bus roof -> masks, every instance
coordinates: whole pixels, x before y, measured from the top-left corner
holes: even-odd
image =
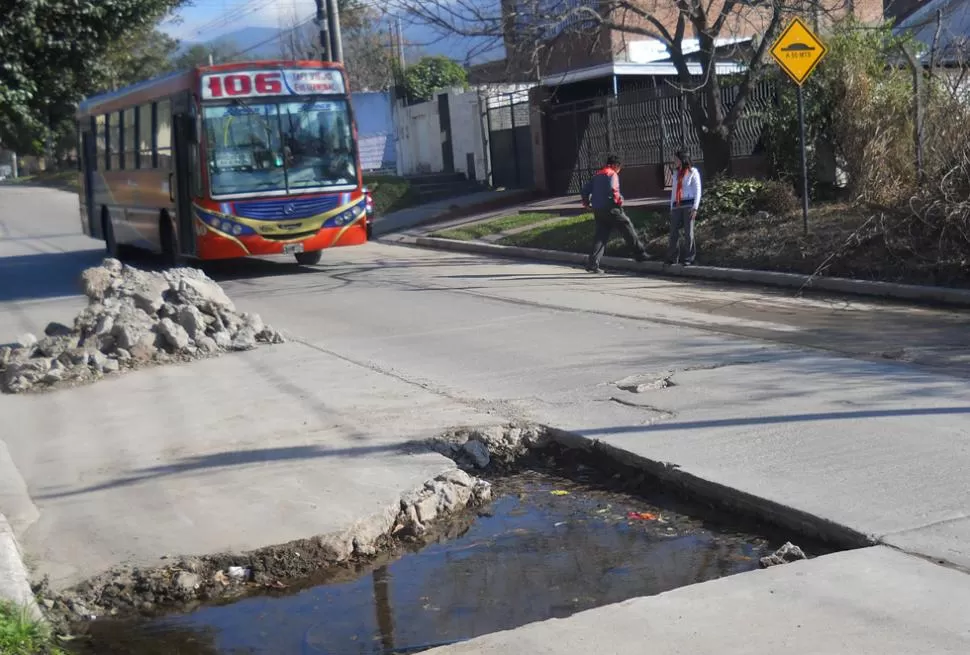
[[[86,98],[79,103],[77,114],[79,118],[112,111],[152,101],[154,99],[192,88],[199,75],[215,72],[224,72],[257,68],[322,68],[343,69],[342,63],[334,62],[325,62],[309,60],[258,60],[203,66],[176,72],[153,78],[109,92]]]

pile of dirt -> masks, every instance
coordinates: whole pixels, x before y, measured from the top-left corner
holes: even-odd
[[[218,284],[197,269],[183,268],[158,273],[142,271],[107,258],[100,266],[85,270],[81,277],[81,284],[90,304],[76,316],[72,327],[57,323],[48,324],[43,339],[30,334],[22,335],[15,344],[0,347],[0,390],[9,394],[43,390],[61,384],[79,383],[99,379],[105,375],[147,364],[202,358],[228,351],[243,351],[256,348],[258,343],[281,343],[285,340],[279,332],[264,324],[258,315],[237,312],[233,303]]]

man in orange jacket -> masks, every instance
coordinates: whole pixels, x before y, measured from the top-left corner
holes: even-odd
[[[583,187],[581,191],[583,206],[593,208],[595,223],[595,235],[593,248],[587,263],[586,270],[593,273],[603,273],[600,264],[613,229],[617,229],[634,252],[634,258],[638,261],[646,261],[648,256],[642,242],[637,234],[631,221],[622,209],[623,198],[620,192],[618,175],[623,165],[617,156],[610,154],[605,165]]]

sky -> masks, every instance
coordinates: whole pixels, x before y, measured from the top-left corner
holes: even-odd
[[[175,38],[188,41],[204,41],[241,28],[254,26],[265,27],[276,27],[287,26],[315,14],[315,0],[191,0],[192,6],[181,9],[174,20],[169,20],[163,25],[163,29]]]

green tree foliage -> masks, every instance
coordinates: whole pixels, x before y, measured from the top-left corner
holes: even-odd
[[[104,87],[111,76],[111,55],[115,44],[126,35],[151,28],[159,18],[179,5],[183,0],[16,0],[6,6],[0,26],[0,41],[3,45],[3,64],[0,68],[0,143],[25,153],[37,151],[51,126],[61,126],[73,115],[77,101],[86,94]]]
[[[216,64],[232,62],[240,56],[232,45],[220,43],[213,44],[197,44],[192,46],[175,58],[173,66],[175,70],[180,70],[209,65],[211,56],[212,63]]]
[[[408,68],[402,75],[404,91],[411,100],[426,100],[431,98],[436,91],[447,88],[456,87],[467,88],[467,71],[455,61],[443,56],[425,56],[418,63]]]
[[[122,87],[170,72],[173,68],[172,59],[179,42],[153,27],[134,31],[125,35],[114,44],[105,58],[104,64],[107,78],[104,90]]]

